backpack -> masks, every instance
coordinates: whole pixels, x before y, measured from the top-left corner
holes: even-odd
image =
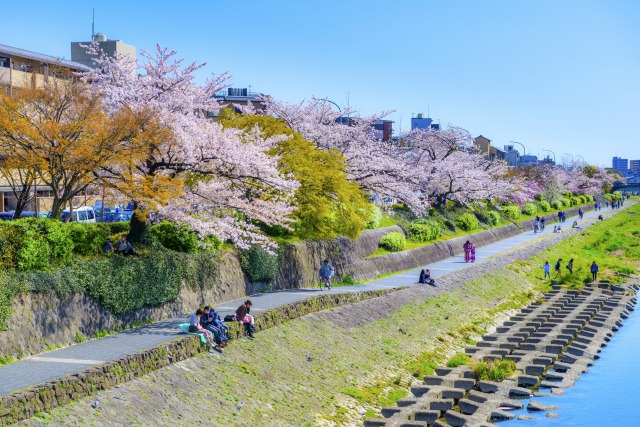
[[[233,315],[229,314],[224,317],[224,322],[229,322],[236,321],[235,315]]]

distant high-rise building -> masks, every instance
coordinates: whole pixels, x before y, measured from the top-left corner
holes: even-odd
[[[612,169],[614,169],[624,174],[625,173],[629,170],[628,161],[628,159],[625,159],[617,157],[613,157],[612,164]]]
[[[120,40],[109,40],[103,33],[98,33],[91,38],[98,44],[101,50],[109,57],[115,58],[117,53],[123,55],[127,56],[134,61],[137,59],[137,51],[136,47],[124,43]],[[91,44],[91,40],[87,42],[71,42],[71,55],[72,61],[85,65],[92,68],[96,68],[96,64],[93,62],[95,57],[87,52],[86,46]],[[135,65],[132,69],[132,73],[136,72]]]
[[[640,173],[640,160],[630,160],[629,163],[629,168],[634,174],[639,175]]]
[[[422,113],[418,113],[417,117],[412,117],[411,122],[411,130],[417,129],[430,130],[440,130],[440,125],[432,122],[434,121],[430,118],[425,118]]]

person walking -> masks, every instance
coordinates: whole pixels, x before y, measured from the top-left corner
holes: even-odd
[[[554,267],[554,268],[556,272],[556,278],[558,278],[561,274],[561,266],[562,260],[560,257],[557,262]]]
[[[551,267],[548,261],[545,261],[545,263],[543,266],[544,275],[543,280],[544,280],[547,278],[551,279],[550,270]]]
[[[566,267],[569,271],[570,274],[573,274],[573,266],[574,258],[570,259]]]
[[[584,212],[582,208],[579,208],[578,212],[580,220],[582,220],[584,215]]]
[[[599,268],[595,261],[593,261],[590,267],[590,270],[592,274],[592,281],[594,281],[594,283],[597,279],[597,274],[599,270]]]
[[[470,262],[473,263],[475,262],[476,258],[476,247],[474,243],[472,242],[470,242]]]
[[[540,222],[540,230],[541,232],[544,231],[545,225],[545,217],[543,217],[545,216],[541,217]]]
[[[540,226],[540,222],[538,218],[538,217],[534,220],[533,224],[534,234],[537,234],[538,231]]]
[[[463,246],[465,263],[470,261],[470,247],[471,243],[468,239]]]

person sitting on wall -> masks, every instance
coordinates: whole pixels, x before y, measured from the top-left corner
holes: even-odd
[[[436,286],[436,283],[434,279],[432,277],[431,279],[430,271],[431,270],[427,269],[425,271],[425,284],[428,284],[432,286]]]
[[[210,347],[215,348],[216,344],[212,338],[211,332],[203,328],[200,324],[200,317],[203,313],[202,309],[198,308],[194,314],[190,318],[190,322],[188,331],[191,333],[199,333],[203,334],[207,341]]]
[[[576,221],[575,220],[572,226],[572,228],[573,228],[577,229],[582,230],[582,227],[578,226],[578,222]]]
[[[603,215],[599,215],[598,218],[599,221],[603,221],[604,217],[603,219]]]
[[[121,237],[121,239],[117,242],[116,247],[116,253],[119,254],[127,256],[136,256],[138,255],[131,244],[127,241],[127,237],[124,233]]]
[[[425,271],[426,270],[422,269],[419,276],[419,284],[424,284],[426,283],[425,278]]]
[[[236,311],[235,318],[236,316],[236,321],[243,323],[245,331],[249,338],[254,339],[253,333],[255,330],[254,321],[254,317],[249,314],[252,304],[251,300],[246,300]]]
[[[217,345],[222,348],[226,347],[226,338],[223,333],[219,328],[215,327],[209,317],[210,307],[206,306],[202,311],[202,315],[200,317],[200,325],[205,329],[212,333],[214,339]]]
[[[213,325],[221,330],[226,340],[231,339],[229,332],[229,328],[220,317],[219,313],[216,312],[215,308],[208,306],[204,308],[210,307],[209,316]]]

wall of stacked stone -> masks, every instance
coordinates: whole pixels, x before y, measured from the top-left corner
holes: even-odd
[[[208,348],[194,335],[186,335],[164,344],[98,366],[11,394],[0,399],[0,425],[5,426],[30,417],[39,412],[59,406],[127,381],[204,352]],[[281,324],[285,321],[301,317],[308,314],[382,296],[397,289],[375,290],[333,295],[326,294],[272,309],[255,315],[256,327],[261,331]],[[240,324],[230,323],[230,332],[235,339],[245,335]]]
[[[169,318],[193,311],[197,306],[242,298],[252,291],[240,267],[239,262],[235,254],[228,252],[221,256],[218,275],[209,287],[195,290],[188,286],[182,286],[177,300],[158,306],[145,307],[123,315],[113,315],[100,304],[83,293],[78,293],[62,297],[53,291],[42,293],[27,293],[17,296],[12,307],[12,315],[7,323],[8,330],[0,332],[0,356],[9,356],[17,358],[46,350],[59,345],[65,346],[76,341],[76,332],[87,338],[99,332],[123,329],[130,325]]]

